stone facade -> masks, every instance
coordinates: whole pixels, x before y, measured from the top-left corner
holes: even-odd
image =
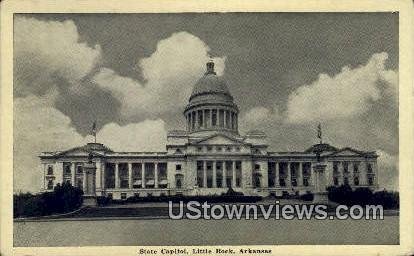
[[[317,144],[302,152],[269,152],[265,134],[260,131],[251,131],[241,136],[238,131],[238,107],[234,102],[225,82],[214,71],[214,63],[208,62],[206,73],[196,84],[184,113],[187,123],[187,130],[170,131],[167,136],[166,152],[115,152],[101,143],[91,143],[61,152],[43,152],[40,157],[43,168],[43,191],[52,190],[57,183],[69,182],[85,190],[90,188],[85,181],[85,174],[83,167],[88,164],[89,158],[95,163],[96,169],[94,188],[97,196],[111,196],[116,199],[125,199],[131,196],[190,195],[218,195],[227,191],[229,187],[248,195],[263,195],[301,194],[315,191],[315,173],[312,169],[318,161],[317,153],[326,166],[325,177],[327,186],[347,184],[354,188],[363,187],[378,188],[377,154],[373,152],[364,152],[347,147],[337,148],[327,144]]]

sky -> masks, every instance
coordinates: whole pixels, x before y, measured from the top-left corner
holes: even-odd
[[[240,109],[239,126],[242,134],[252,129],[264,131],[268,135],[269,151],[302,151],[316,143],[316,125],[321,122],[324,141],[339,148],[347,147],[378,152],[380,186],[392,190],[398,190],[398,13],[188,13],[180,14],[15,14],[14,28],[14,191],[39,191],[42,179],[38,154],[43,151],[63,150],[92,141],[90,134],[93,121],[97,120],[98,140],[114,150],[124,151],[165,150],[166,132],[172,129],[185,129],[183,111],[194,84],[205,71],[205,64],[211,57],[215,61],[218,74],[222,76]]]

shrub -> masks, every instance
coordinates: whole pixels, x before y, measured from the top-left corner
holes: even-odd
[[[311,192],[307,191],[306,194],[305,194],[302,195],[298,198],[305,201],[313,201],[314,196]]]
[[[35,195],[28,193],[14,195],[14,217],[28,217],[41,216],[60,213],[64,213],[72,211],[79,208],[82,204],[82,198],[83,192],[79,189],[74,187],[68,183],[61,184],[63,185],[57,184],[55,187],[53,192],[46,192],[39,194]]]
[[[399,193],[397,192],[390,192],[383,190],[385,191],[379,191],[374,193],[373,198],[373,204],[377,204],[384,205],[382,206],[386,209],[398,209],[399,207]]]
[[[351,187],[347,185],[336,187],[328,187],[328,197],[331,201],[346,205],[382,205],[386,209],[399,209],[399,193],[397,192],[379,191],[374,193],[371,189],[367,188],[358,188],[353,191]]]
[[[350,199],[352,196],[352,188],[348,185],[343,185],[338,187],[332,186],[327,188],[329,201],[330,200],[336,202],[340,204],[351,205]]]

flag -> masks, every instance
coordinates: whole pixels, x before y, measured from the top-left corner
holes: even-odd
[[[96,121],[94,121],[92,127],[92,133],[95,137],[96,135]]]
[[[322,132],[321,125],[319,122],[317,129],[318,127],[317,136],[320,140],[320,144],[322,144]]]

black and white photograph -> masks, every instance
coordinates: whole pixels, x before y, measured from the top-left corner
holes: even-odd
[[[13,97],[13,181],[13,247],[158,246],[153,249],[137,249],[135,255],[187,255],[276,254],[276,250],[261,246],[296,245],[400,245],[400,141],[400,60],[400,12],[274,12],[155,12],[113,13],[109,12],[13,13],[12,93]]]

